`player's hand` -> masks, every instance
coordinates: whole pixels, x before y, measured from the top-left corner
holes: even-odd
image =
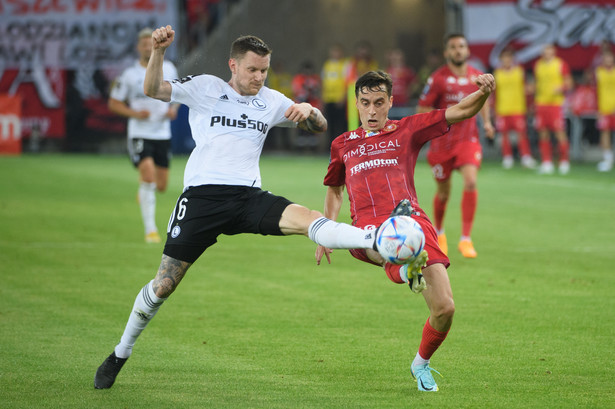
[[[290,106],[286,111],[284,115],[288,119],[292,121],[297,123],[302,122],[309,118],[312,112],[312,106],[308,103],[298,103]]]
[[[150,112],[147,110],[139,110],[138,112],[137,110],[134,117],[137,119],[142,120],[146,119],[150,117]]]
[[[159,49],[165,49],[171,45],[174,39],[175,32],[169,24],[165,27],[161,27],[153,31],[152,36],[153,48],[154,50]]]
[[[318,244],[315,254],[315,258],[318,266],[319,265],[320,265],[323,255],[325,256],[328,262],[328,264],[331,264],[330,254],[332,253],[332,250],[323,246],[319,245]]]
[[[495,129],[491,122],[490,121],[486,121],[483,126],[484,131],[485,135],[489,140],[493,140],[495,136]]]
[[[492,93],[495,89],[495,79],[492,74],[481,74],[476,78],[475,83],[479,88],[481,92],[488,95]]]

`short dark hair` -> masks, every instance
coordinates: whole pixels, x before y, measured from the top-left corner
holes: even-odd
[[[230,52],[230,58],[234,58],[236,59],[244,56],[247,52],[251,51],[262,57],[266,56],[272,53],[272,49],[261,39],[255,36],[251,35],[245,35],[247,36],[242,36],[236,39],[232,44]]]
[[[365,88],[370,91],[380,91],[382,85],[385,85],[386,92],[389,97],[392,95],[392,90],[393,82],[391,76],[387,73],[383,71],[379,70],[380,71],[370,71],[361,76],[356,82],[355,87],[355,96],[358,97],[360,92]]]
[[[467,40],[464,34],[456,32],[452,32],[454,33],[449,33],[444,36],[443,43],[444,47],[446,48],[450,40],[454,38],[462,38],[467,41]]]

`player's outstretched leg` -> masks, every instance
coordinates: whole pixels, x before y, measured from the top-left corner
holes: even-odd
[[[128,358],[118,358],[115,354],[115,350],[107,357],[105,361],[101,364],[96,373],[94,381],[94,387],[97,389],[107,389],[112,387],[118,374]]]

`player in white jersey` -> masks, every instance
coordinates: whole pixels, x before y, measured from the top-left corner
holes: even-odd
[[[147,69],[144,86],[145,94],[160,100],[186,104],[190,109],[189,120],[196,145],[186,166],[184,179],[185,189],[178,200],[168,225],[167,239],[157,274],[138,294],[119,344],[97,370],[93,385],[98,389],[110,388],[131,353],[137,338],[164,302],[174,291],[189,268],[208,247],[214,244],[220,234],[251,233],[265,235],[282,235],[303,234],[324,247],[345,249],[360,248],[374,248],[375,234],[352,226],[327,219],[320,213],[260,189],[259,159],[267,131],[274,126],[297,126],[310,132],[324,132],[328,124],[319,110],[306,103],[295,103],[280,93],[263,86],[270,66],[271,49],[258,37],[244,35],[233,42],[229,62],[231,78],[228,82],[209,75],[191,76],[170,82],[164,80],[163,65],[165,50],[174,40],[174,32],[170,25],[155,30],[153,34],[153,51]]]
[[[130,159],[139,172],[139,183],[138,198],[145,230],[145,241],[151,243],[157,243],[161,241],[155,221],[156,197],[156,190],[163,193],[167,187],[170,157],[171,121],[176,118],[179,104],[160,101],[146,96],[143,90],[143,85],[147,65],[152,52],[152,29],[144,28],[138,33],[137,51],[140,57],[133,65],[125,69],[115,81],[111,90],[108,105],[111,111],[117,114],[128,118],[127,140]],[[169,61],[163,61],[163,67],[166,79],[174,79],[178,77],[176,67]]]

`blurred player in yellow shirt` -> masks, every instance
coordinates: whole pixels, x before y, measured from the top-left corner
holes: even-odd
[[[514,130],[517,134],[518,144],[522,167],[535,168],[535,161],[532,156],[527,135],[525,74],[522,66],[516,64],[513,50],[507,47],[500,55],[500,65],[494,72],[496,83],[495,103],[496,119],[496,128],[502,135],[502,144],[503,168],[509,169],[514,165],[513,152],[509,137],[509,132]]]
[[[330,142],[341,134],[347,131],[346,108],[346,77],[348,69],[348,60],[344,55],[344,50],[341,44],[334,44],[329,49],[328,58],[323,65],[321,74],[322,82],[322,101],[324,105],[324,113],[328,121],[328,132],[330,136]]]
[[[598,163],[598,170],[602,172],[610,171],[613,167],[613,153],[611,143],[611,132],[615,130],[615,55],[609,50],[602,53],[602,61],[595,71],[599,117],[598,115],[597,127],[600,131],[600,145],[603,151],[603,160]]]
[[[534,68],[535,80],[535,103],[536,107],[535,126],[539,136],[539,145],[542,161],[539,172],[543,174],[552,174],[554,170],[552,158],[552,149],[550,137],[550,132],[553,132],[557,141],[559,150],[559,174],[566,174],[570,171],[569,154],[569,142],[566,134],[563,107],[566,92],[572,89],[573,83],[568,64],[556,55],[556,50],[554,44],[549,44],[544,47],[541,58],[537,60]]]

